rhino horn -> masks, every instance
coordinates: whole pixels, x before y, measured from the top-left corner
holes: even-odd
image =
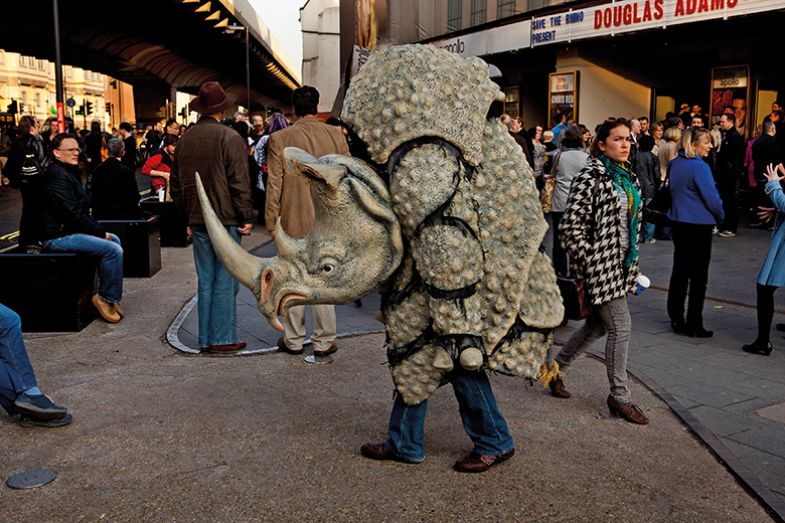
[[[261,292],[261,282],[260,278],[263,270],[269,264],[268,260],[251,255],[236,242],[231,237],[216,215],[205,192],[200,176],[197,171],[195,176],[198,195],[202,210],[205,223],[213,248],[217,255],[230,274],[242,284],[251,289],[258,300]]]
[[[278,255],[281,257],[292,257],[303,248],[304,241],[298,240],[288,235],[284,230],[281,224],[281,219],[279,216],[276,221],[275,232],[275,243]]]
[[[332,189],[336,189],[341,181],[347,175],[347,169],[344,165],[323,163],[313,156],[301,149],[293,147],[287,147],[284,151],[285,168],[287,172],[299,174],[305,177],[310,181],[326,185]]]

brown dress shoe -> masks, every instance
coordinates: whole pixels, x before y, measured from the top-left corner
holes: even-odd
[[[216,354],[226,354],[239,351],[243,349],[247,346],[246,342],[241,341],[234,344],[221,344],[211,345],[208,347],[206,352]]]
[[[110,323],[117,323],[121,321],[121,315],[117,311],[113,305],[100,298],[97,293],[92,296],[92,302],[104,320]]]
[[[571,394],[565,387],[564,383],[562,379],[556,376],[549,384],[550,391],[552,396],[559,398],[570,398]]]
[[[391,449],[383,443],[377,444],[367,443],[362,445],[360,450],[362,455],[367,458],[382,461],[389,460],[398,461],[404,463],[415,464],[420,462],[418,461],[411,461],[399,456]]]
[[[291,349],[286,345],[283,337],[279,337],[277,341],[277,346],[279,350],[288,354],[293,355],[299,355],[303,354],[303,348],[295,349]]]
[[[461,460],[457,461],[453,467],[456,471],[470,473],[475,473],[484,472],[493,466],[509,459],[514,455],[515,450],[514,448],[509,451],[498,456],[484,455],[477,454],[473,452]]]
[[[324,350],[320,350],[314,349],[313,351],[314,355],[318,357],[322,357],[335,353],[337,350],[337,346],[335,342],[333,342],[329,348]]]
[[[649,420],[638,406],[630,402],[624,403],[619,402],[609,395],[607,399],[607,404],[609,408],[611,415],[622,418],[629,422],[637,424],[645,425],[649,423]]]

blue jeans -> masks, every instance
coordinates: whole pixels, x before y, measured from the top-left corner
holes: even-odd
[[[37,386],[36,378],[25,348],[22,336],[20,317],[13,311],[0,303],[0,404],[11,416],[17,413],[13,403],[19,394],[29,389]]]
[[[236,323],[237,319],[236,306],[236,296],[239,291],[239,284],[228,272],[214,251],[205,226],[192,226],[193,236],[193,252],[198,281],[198,341],[200,349],[214,345],[233,344],[237,342]],[[239,244],[241,239],[236,226],[227,226],[226,228],[232,238]]]
[[[109,233],[111,241],[91,235],[78,233],[49,240],[44,243],[44,248],[53,252],[78,252],[100,257],[99,270],[99,296],[105,301],[112,304],[122,301],[123,283],[123,251],[119,239],[116,235]]]
[[[641,225],[641,243],[650,243],[654,238],[656,224],[651,223],[643,221]],[[643,200],[644,208],[648,206],[652,200],[651,198],[646,198]]]
[[[459,368],[451,372],[448,377],[459,405],[459,410],[465,431],[474,443],[474,452],[478,454],[497,456],[508,452],[514,448],[514,443],[511,437],[505,420],[497,406],[490,383],[484,371],[472,372]],[[386,446],[395,452],[399,457],[412,462],[420,462],[425,459],[424,438],[424,424],[427,411],[427,400],[415,406],[409,406],[405,404],[400,394],[396,394],[395,400],[389,423],[389,434]]]

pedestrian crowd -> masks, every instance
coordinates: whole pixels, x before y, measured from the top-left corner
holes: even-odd
[[[784,285],[785,199],[780,182],[785,177],[783,111],[778,102],[755,136],[745,143],[734,107],[729,106],[709,130],[709,120],[697,104],[651,124],[648,118],[609,118],[592,130],[560,113],[552,130],[538,125],[527,130],[519,117],[503,114],[499,119],[521,150],[521,161],[529,165],[553,234],[552,259],[557,277],[581,282],[580,291],[589,308],[583,324],[559,351],[547,383],[553,397],[569,398],[565,372],[590,343],[606,336],[606,363],[610,389],[607,404],[611,414],[640,425],[650,421],[631,398],[626,369],[632,324],[626,298],[648,286],[639,269],[640,246],[671,239],[675,248],[666,310],[676,334],[706,338],[714,334],[703,323],[702,311],[708,279],[713,235],[732,239],[738,232],[740,208],[751,210],[752,226],[775,228],[771,246],[758,277],[758,337],[742,350],[769,355],[774,291]],[[199,349],[208,354],[230,354],[242,351],[247,345],[237,338],[236,281],[227,271],[213,247],[196,188],[200,182],[231,243],[238,245],[256,221],[268,229],[272,237],[304,238],[316,219],[307,180],[284,175],[283,148],[297,147],[318,158],[328,154],[349,154],[348,133],[338,122],[323,123],[316,117],[320,93],[310,86],[295,90],[292,100],[294,116],[281,113],[223,116],[237,101],[216,82],[206,82],[190,107],[202,116],[197,123],[183,126],[173,119],[151,126],[142,133],[126,122],[108,134],[96,120],[88,130],[75,129],[69,120],[66,133],[57,133],[51,119],[42,127],[33,116],[22,116],[17,128],[0,135],[3,175],[22,195],[19,246],[28,252],[83,252],[99,257],[99,287],[91,302],[107,322],[120,323],[126,312],[121,308],[123,251],[118,237],[104,230],[99,220],[141,218],[136,172],[149,176],[154,199],[174,202],[187,218],[198,279]],[[24,426],[61,426],[71,422],[71,415],[40,392],[24,347],[19,316],[0,304],[0,404]],[[396,399],[386,443],[363,445],[362,454],[372,459],[417,462],[425,458],[421,438],[426,408],[407,408]],[[478,473],[513,456],[514,448],[501,413],[494,410],[497,424],[490,433],[465,404],[461,414],[477,451],[455,465],[458,470]],[[323,357],[337,352],[335,314],[331,304],[312,306],[314,356]],[[304,353],[306,307],[294,306],[287,310],[278,349],[293,356]],[[496,408],[489,383],[474,390]],[[417,456],[405,454],[408,447],[417,448]],[[665,220],[651,219],[659,212]]]

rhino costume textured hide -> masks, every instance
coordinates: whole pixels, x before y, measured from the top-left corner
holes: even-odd
[[[233,242],[217,222],[199,185],[210,238],[228,270],[256,294],[260,310],[275,327],[282,328],[277,316],[289,306],[307,303],[347,303],[382,285],[382,320],[386,327],[388,357],[395,385],[406,403],[414,406],[430,396],[456,364],[470,370],[485,368],[507,374],[533,378],[540,372],[552,341],[552,329],[562,321],[563,305],[550,260],[539,249],[546,227],[531,171],[521,150],[498,119],[487,115],[492,102],[504,99],[499,87],[488,78],[488,66],[478,58],[465,59],[432,46],[404,45],[376,51],[353,80],[345,100],[342,118],[366,145],[369,159],[376,169],[358,159],[332,155],[317,159],[298,149],[286,149],[286,175],[302,175],[311,181],[316,214],[315,227],[304,240],[293,240],[276,224],[276,258],[256,259]]]

